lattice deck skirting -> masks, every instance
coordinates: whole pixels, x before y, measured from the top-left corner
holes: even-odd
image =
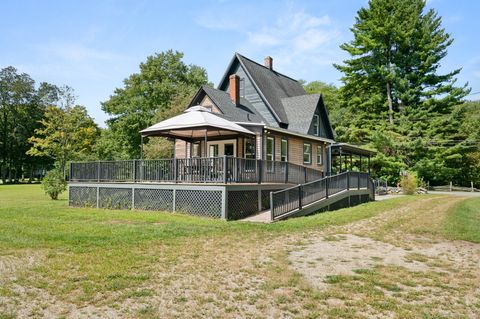
[[[94,207],[110,209],[132,209],[162,211],[171,211],[212,218],[220,218],[232,220],[244,218],[270,208],[269,193],[291,185],[286,184],[278,184],[266,185],[262,184],[244,185],[213,185],[130,183],[84,183],[76,182],[69,184],[69,206],[76,207]]]

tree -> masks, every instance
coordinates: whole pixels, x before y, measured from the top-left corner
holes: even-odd
[[[27,74],[18,72],[15,68],[11,66],[0,70],[0,173],[3,183],[15,181],[18,181],[28,166],[32,171],[35,161],[31,156],[26,155],[26,152],[30,147],[28,140],[38,126],[38,121],[43,114],[45,107],[39,95],[40,89],[46,93],[45,84],[40,85],[39,92],[35,88],[35,81]]]
[[[370,144],[380,151],[373,160],[373,164],[382,164],[392,168],[411,168],[425,172],[421,167],[430,166],[424,164],[434,158],[444,158],[426,171],[442,172],[436,181],[441,182],[456,174],[452,168],[458,164],[455,158],[461,157],[462,147],[457,145],[452,146],[443,142],[463,138],[458,132],[457,120],[451,116],[455,107],[462,103],[469,90],[467,85],[456,87],[456,77],[461,69],[457,69],[445,74],[437,73],[441,63],[454,39],[441,27],[441,19],[433,9],[425,12],[425,0],[370,0],[367,8],[362,8],[358,11],[356,22],[352,28],[353,40],[340,46],[351,56],[341,65],[335,65],[344,75],[342,79],[344,85],[340,91],[345,117],[341,118],[343,130],[337,131],[341,139],[360,144]],[[385,172],[390,176],[395,172]]]
[[[42,187],[46,194],[50,196],[50,199],[57,200],[59,195],[66,190],[67,184],[64,178],[63,172],[57,169],[53,169],[48,172],[45,176],[42,181]]]
[[[172,99],[169,106],[163,110],[158,110],[154,118],[154,122],[159,122],[172,117],[178,115],[184,111],[192,99],[196,91],[191,88],[189,90],[185,90],[179,93],[175,96]],[[147,140],[144,146],[144,157],[148,159],[170,158],[174,155],[173,150],[173,141],[162,137],[152,137]]]
[[[59,169],[65,176],[66,172],[66,165],[68,161],[82,158],[92,152],[97,138],[99,134],[97,126],[84,107],[79,105],[73,106],[66,104],[63,108],[52,106],[47,107],[44,117],[40,122],[42,126],[35,130],[35,135],[28,140],[33,145],[27,153],[34,156],[46,156],[51,158],[56,161]]]
[[[140,154],[140,136],[139,131],[153,124],[157,113],[168,111],[174,98],[183,92],[189,92],[193,89],[197,89],[202,85],[207,83],[207,75],[205,69],[194,65],[186,65],[182,60],[184,54],[177,51],[168,50],[148,57],[146,62],[140,64],[140,73],[133,74],[124,80],[124,87],[116,89],[110,99],[102,104],[102,109],[107,113],[112,116],[107,122],[109,132],[103,135],[108,141],[101,144],[109,146],[110,150],[106,152],[100,151],[100,153],[107,153],[115,158],[138,158]]]

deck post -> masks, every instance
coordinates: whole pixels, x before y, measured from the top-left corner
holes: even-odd
[[[100,174],[101,162],[99,161],[97,161],[97,182],[100,182]]]
[[[302,190],[302,186],[300,186],[302,185],[298,186],[298,205],[300,211],[302,208],[302,197],[303,193]]]
[[[351,189],[350,188],[350,171],[347,171],[347,175],[346,173],[347,177],[347,190]]]
[[[359,172],[358,175],[358,190],[360,190],[360,187],[361,183],[360,182],[361,172]]]
[[[227,156],[225,155],[223,155],[223,181],[226,185],[227,181]]]
[[[130,209],[134,210],[135,208],[135,195],[134,197],[135,192],[135,188],[133,185],[131,189],[132,193],[131,200],[131,204],[132,208]]]
[[[137,161],[135,158],[133,161],[133,177],[132,175],[133,179],[132,177],[134,183],[137,182]]]
[[[262,167],[263,161],[261,160],[256,159],[256,165],[258,177],[258,184],[261,184],[262,180]]]
[[[101,188],[97,186],[96,189],[96,208],[99,208],[99,204],[100,200],[99,195],[99,188]]]
[[[303,169],[304,173],[304,183],[307,183],[307,167],[306,166],[302,167],[305,169]]]
[[[325,180],[325,198],[328,199],[329,195],[329,184],[330,176],[328,176]]]
[[[174,158],[173,162],[174,178],[174,182],[177,183],[177,160],[179,159],[175,158]]]
[[[285,162],[285,184],[288,184],[288,180],[289,168],[289,163],[287,162]]]
[[[274,213],[273,198],[273,193],[271,190],[270,195],[270,205],[271,217],[271,221],[275,220],[274,219]]]

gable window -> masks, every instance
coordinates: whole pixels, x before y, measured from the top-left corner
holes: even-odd
[[[317,148],[316,159],[317,165],[323,165],[323,147],[320,145],[318,145]]]
[[[248,138],[250,139],[245,139],[244,153],[244,157],[247,159],[255,159],[255,140],[252,138]]]
[[[283,162],[287,162],[288,160],[288,143],[287,139],[283,139],[282,137],[281,142],[281,149],[280,160]]]
[[[309,143],[304,143],[303,146],[303,160],[304,164],[311,164],[311,155],[312,157],[311,150],[311,144]]]
[[[269,161],[273,161],[274,159],[274,137],[267,137],[266,150],[266,160]]]
[[[319,136],[319,115],[315,114],[314,113],[313,120],[313,133],[315,136]]]

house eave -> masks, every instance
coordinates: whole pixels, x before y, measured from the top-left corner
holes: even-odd
[[[292,131],[287,129],[278,128],[276,127],[266,126],[263,128],[267,131],[282,133],[299,137],[310,140],[319,141],[327,143],[334,144],[335,142],[334,140],[326,138],[314,136],[312,135],[304,134]]]

